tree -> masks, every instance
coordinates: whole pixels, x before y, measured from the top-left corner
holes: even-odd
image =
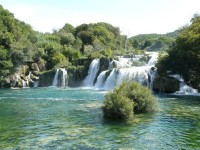
[[[51,63],[52,67],[57,66],[58,67],[62,67],[67,65],[67,59],[66,58],[63,54],[59,53],[55,53],[52,57],[51,59]]]
[[[75,38],[72,33],[60,33],[59,37],[60,35],[60,41],[61,45],[72,45],[74,43],[75,39]]]
[[[62,29],[60,29],[59,34],[60,32],[69,33],[74,33],[75,29],[71,24],[67,23],[66,23]]]
[[[78,36],[79,40],[80,38],[84,45],[85,43],[85,45],[90,44],[91,45],[94,39],[93,35],[88,31],[82,31],[78,33],[77,38]]]
[[[191,20],[192,24],[189,26],[182,29],[179,34],[174,45],[168,50],[168,54],[163,57],[159,58],[159,62],[157,65],[159,74],[163,74],[167,75],[170,74],[177,74],[181,75],[188,84],[191,85],[196,88],[200,89],[200,74],[199,76],[200,68],[200,16],[197,16]]]

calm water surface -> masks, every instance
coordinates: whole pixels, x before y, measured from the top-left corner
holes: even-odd
[[[175,96],[157,95],[160,111],[154,114],[136,115],[133,121],[126,123],[122,123],[119,121],[114,121],[104,120],[102,115],[101,108],[105,93],[106,92],[82,89],[72,89],[68,88],[64,89],[54,88],[38,88],[34,89],[30,89],[0,90],[0,149],[53,149],[113,149],[156,149],[178,150],[185,149],[200,149],[200,97],[188,96]]]

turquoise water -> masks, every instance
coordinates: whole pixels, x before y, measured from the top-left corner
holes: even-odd
[[[36,88],[34,89],[30,89],[0,90],[0,149],[57,149],[146,149],[165,149],[169,150],[188,149],[200,149],[200,97],[184,96],[175,96],[157,95],[157,97],[160,108],[159,112],[152,114],[136,115],[133,121],[126,123],[118,121],[105,120],[102,115],[101,108],[105,93],[101,91],[88,90],[84,89],[72,89],[68,88],[64,89],[54,88]]]

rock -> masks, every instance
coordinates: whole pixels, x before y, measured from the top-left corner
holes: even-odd
[[[96,83],[97,78],[99,74],[103,71],[108,70],[110,62],[110,59],[106,57],[101,57],[100,60],[100,66],[95,79],[94,78],[94,83]]]
[[[29,82],[29,87],[34,87],[34,82],[32,81]]]
[[[40,71],[45,71],[46,69],[46,64],[45,60],[41,59],[37,62],[38,67]]]
[[[67,71],[68,73],[68,85],[74,87],[81,86],[82,82],[87,75],[88,73],[88,69],[87,71],[85,66],[78,66],[76,67],[68,67]]]
[[[31,65],[31,69],[32,71],[36,71],[39,72],[40,70],[37,63],[32,63]]]
[[[24,80],[20,79],[19,79],[15,87],[17,87],[22,88],[23,86],[23,82],[26,82]]]
[[[16,74],[19,74],[20,76],[22,75],[26,76],[24,75],[28,75],[29,71],[29,66],[25,65],[21,65],[23,66],[19,66],[16,70]]]
[[[81,86],[82,82],[87,75],[88,73],[89,67],[92,61],[92,59],[90,58],[79,58],[81,59],[76,59],[78,60],[73,61],[73,66],[68,66],[67,70],[68,74],[68,85],[72,87],[74,87]]]
[[[32,74],[30,75],[30,79],[34,81],[38,81],[39,79],[39,77]]]
[[[41,73],[39,77],[39,85],[37,86],[41,87],[52,86],[52,81],[53,83],[54,76],[56,72],[56,70],[49,70],[51,71],[46,71]]]
[[[154,80],[153,87],[153,91],[157,92],[170,93],[174,93],[179,90],[180,86],[180,81],[179,81],[176,79],[172,77],[166,76],[165,77],[157,76]]]
[[[7,79],[0,80],[0,88],[10,88],[11,87],[10,84],[10,79],[9,78],[5,78]]]
[[[20,76],[17,74],[13,74],[15,75],[10,76],[10,87],[18,87],[18,83],[19,85],[21,80],[22,80]]]

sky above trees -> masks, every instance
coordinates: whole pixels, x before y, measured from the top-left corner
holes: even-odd
[[[29,24],[36,30],[43,32],[50,32],[54,29],[58,29],[63,27],[65,23],[69,23],[75,26],[85,23],[107,22],[116,26],[120,27],[122,33],[131,36],[139,34],[150,33],[164,33],[171,32],[187,24],[195,13],[200,13],[200,0],[58,0],[17,0],[1,0],[0,3],[2,6],[12,12],[15,16],[17,18]]]

